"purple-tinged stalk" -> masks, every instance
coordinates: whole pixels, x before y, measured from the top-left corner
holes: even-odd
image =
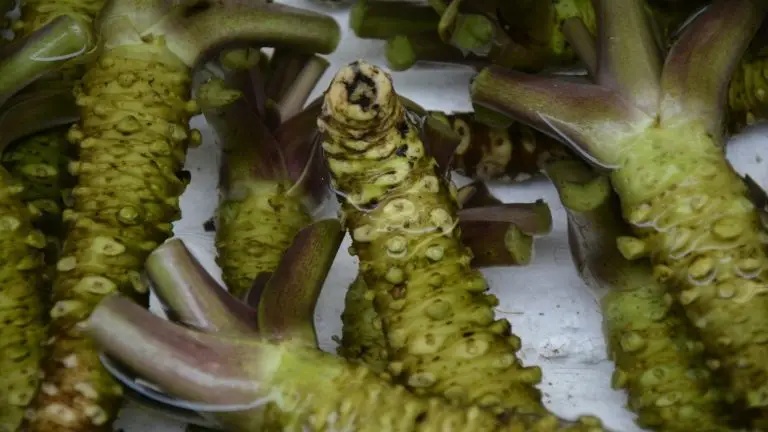
[[[560,422],[551,417],[541,417],[518,414],[502,420],[476,407],[458,407],[439,398],[419,397],[363,366],[351,364],[314,348],[285,342],[269,342],[257,336],[250,337],[228,334],[208,334],[183,328],[160,318],[120,296],[112,296],[103,300],[88,320],[88,332],[101,349],[171,394],[184,399],[210,405],[227,407],[231,412],[220,416],[225,427],[232,430],[260,430],[264,420],[264,405],[275,407],[267,415],[269,421],[287,431],[318,431],[336,429],[370,432],[385,430],[395,432],[456,430],[521,432],[526,431],[603,431],[594,421],[588,426]]]
[[[65,212],[66,234],[53,286],[51,317],[51,341],[44,366],[43,389],[34,400],[27,430],[48,432],[109,431],[120,405],[121,388],[100,365],[97,351],[80,326],[101,299],[116,292],[145,305],[149,296],[139,273],[148,254],[172,234],[172,222],[179,217],[178,199],[186,185],[188,173],[182,171],[188,145],[200,142],[199,132],[189,130],[189,117],[198,111],[197,104],[189,100],[191,72],[214,48],[234,42],[252,43],[258,46],[281,46],[326,53],[334,50],[339,40],[339,25],[331,18],[275,4],[254,5],[239,3],[200,2],[179,4],[156,0],[110,0],[101,11],[97,25],[103,48],[75,90],[81,119],[68,135],[78,147],[79,158],[69,169],[76,177],[72,208]]]
[[[311,221],[302,187],[294,187],[309,164],[299,167],[289,170],[281,144],[262,121],[257,97],[249,98],[250,88],[234,88],[238,81],[259,86],[248,79],[225,81],[214,77],[198,89],[198,99],[207,120],[216,132],[223,147],[223,155],[220,178],[221,200],[218,210],[216,246],[218,251],[217,261],[222,269],[224,280],[229,290],[238,298],[243,297],[260,273],[272,273],[295,235]]]
[[[79,17],[63,15],[58,17],[26,36],[17,40],[0,50],[0,106],[22,89],[44,75],[54,72],[84,56],[91,54],[97,43],[92,32],[90,23],[82,21]]]
[[[250,293],[253,308],[233,297],[216,283],[189,251],[181,240],[172,240],[154,251],[147,260],[147,272],[153,283],[153,291],[157,294],[172,320],[201,331],[247,337],[259,337],[315,347],[314,310],[316,302],[343,237],[342,225],[335,219],[326,219],[315,223],[300,231],[282,258],[278,267],[263,286],[255,286]],[[195,404],[156,398],[156,392],[140,389],[134,394],[138,401],[168,415],[182,415],[199,424],[200,418],[188,410]],[[215,414],[216,418],[225,424],[234,421],[229,414]],[[268,410],[266,420],[270,421],[272,413]]]
[[[616,363],[611,386],[627,389],[629,397],[628,407],[638,415],[637,422],[640,426],[660,431],[681,432],[694,430],[723,431],[731,430],[727,422],[724,395],[710,370],[706,367],[702,344],[683,312],[653,275],[652,269],[648,262],[626,260],[616,249],[617,237],[621,243],[630,230],[621,218],[620,207],[608,178],[591,170],[581,161],[571,159],[548,163],[545,169],[558,191],[567,212],[569,241],[574,262],[581,277],[592,290],[603,310],[605,335],[609,348],[609,357]]]
[[[637,238],[623,240],[622,253],[631,258],[650,257],[654,274],[682,305],[705,345],[729,380],[728,396],[752,408],[768,408],[768,365],[762,360],[768,356],[768,257],[765,250],[768,234],[760,223],[760,211],[750,202],[748,188],[724,157],[723,113],[730,76],[765,16],[767,5],[757,0],[716,1],[687,27],[662,63],[658,58],[638,0],[599,1],[600,30],[597,84],[585,85],[521,74],[494,67],[484,70],[472,81],[473,102],[504,113],[561,138],[593,164],[611,170],[611,181],[621,201],[623,217],[630,223]]]
[[[208,332],[235,332],[244,334],[257,331],[257,320],[255,311],[227,293],[201,265],[180,239],[172,239],[155,249],[149,256],[145,264],[147,275],[152,282],[152,291],[157,295],[163,306],[164,310],[170,319],[188,326]]]

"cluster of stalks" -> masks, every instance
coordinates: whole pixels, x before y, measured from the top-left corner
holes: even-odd
[[[607,430],[595,416],[562,419],[545,409],[539,388],[542,370],[518,359],[521,342],[506,319],[497,319],[482,268],[526,265],[532,260],[535,238],[551,231],[552,218],[546,202],[502,203],[482,182],[488,180],[523,181],[540,172],[549,177],[567,211],[569,240],[575,266],[602,306],[609,353],[616,367],[611,385],[625,389],[640,426],[659,431],[726,431],[741,427],[763,430],[768,426],[768,262],[763,213],[768,195],[736,174],[723,156],[727,135],[760,115],[765,93],[760,56],[766,0],[716,0],[699,14],[700,1],[627,0],[491,1],[359,1],[351,11],[351,27],[359,37],[386,39],[390,67],[401,71],[420,61],[461,63],[478,69],[470,87],[474,113],[429,111],[396,92],[388,72],[361,60],[340,68],[319,100],[307,99],[330,65],[321,55],[335,51],[341,29],[330,17],[265,1],[26,0],[13,42],[0,47],[0,255],[0,431],[109,431],[125,396],[207,427],[234,431],[281,430],[596,432]],[[202,113],[222,149],[215,245],[225,287],[218,285],[179,239],[169,239],[190,174],[183,169],[187,149],[201,140],[188,119]],[[338,356],[318,350],[313,310],[346,233],[359,263],[358,276],[346,292]],[[150,289],[162,302],[168,321],[146,309]],[[339,204],[339,218],[319,218],[319,211],[330,198]],[[475,180],[458,190],[449,176],[455,170]],[[561,68],[577,65],[587,70],[576,77]]]

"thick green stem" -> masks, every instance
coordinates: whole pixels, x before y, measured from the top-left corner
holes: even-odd
[[[712,136],[723,137],[725,123],[724,117],[730,78],[741,60],[750,42],[762,23],[768,9],[765,3],[758,0],[734,0],[726,2],[715,2],[692,23],[674,45],[670,51],[663,69],[662,86],[661,126],[681,123],[700,122],[706,125]]]
[[[458,230],[457,204],[448,184],[438,177],[434,159],[429,156],[415,126],[406,115],[402,104],[393,89],[391,77],[378,67],[359,61],[341,68],[325,93],[324,108],[317,125],[325,135],[323,147],[335,188],[339,193],[346,224],[352,236],[354,252],[360,258],[360,271],[374,298],[375,309],[381,318],[389,349],[389,371],[419,394],[440,394],[459,404],[476,404],[494,412],[547,414],[536,385],[541,379],[539,368],[521,368],[515,354],[520,348],[519,339],[512,335],[507,320],[494,320],[495,297],[487,294],[487,284],[480,273],[470,267],[471,255],[461,242]]]
[[[10,143],[22,138],[53,127],[66,125],[78,120],[79,114],[71,88],[62,88],[60,89],[43,90],[32,92],[26,92],[12,98],[0,108],[0,152],[6,148]]]
[[[317,56],[312,56],[304,65],[304,66],[288,88],[281,95],[278,104],[278,108],[281,119],[288,119],[299,113],[302,109],[307,101],[309,96],[329,66],[329,61]]]
[[[30,83],[47,73],[55,71],[82,55],[88,54],[94,48],[95,40],[89,24],[71,16],[59,16],[49,23],[27,36],[18,40],[4,49],[0,54],[0,106],[16,93]]]
[[[598,43],[599,49],[597,83],[616,90],[651,117],[657,113],[661,94],[660,75],[661,65],[658,50],[649,26],[647,16],[643,7],[643,0],[599,0],[595,2],[599,29]]]
[[[349,25],[357,37],[367,39],[388,39],[400,35],[420,34],[427,32],[436,33],[440,16],[429,6],[416,5],[411,2],[363,0],[357,2],[350,12],[350,20]]]
[[[291,246],[285,251],[280,262],[260,296],[258,315],[259,328],[264,335],[282,339],[290,339],[316,346],[317,342],[314,325],[314,311],[317,300],[345,233],[339,221],[334,219],[327,219],[315,223],[300,231],[295,237]]]
[[[620,158],[617,146],[611,144],[625,136],[633,135],[647,127],[654,121],[617,93],[602,86],[572,82],[566,80],[522,73],[492,66],[485,69],[475,76],[471,85],[472,103],[500,112],[561,140],[575,151],[597,165],[609,168],[616,164]]]
[[[410,35],[398,35],[387,41],[386,54],[388,64],[392,70],[399,71],[407,70],[418,62],[429,62],[461,64],[479,68],[490,64],[490,60],[470,54],[464,55],[461,50],[442,41],[435,31]]]
[[[664,287],[657,282],[647,261],[629,261],[616,251],[616,238],[623,239],[631,231],[622,219],[620,206],[607,177],[599,175],[577,160],[563,160],[546,165],[546,171],[556,186],[568,214],[569,243],[579,273],[600,301],[604,314],[604,327],[611,357],[616,365],[611,386],[628,390],[630,408],[637,413],[640,426],[668,432],[685,432],[693,430],[729,431],[724,408],[724,395],[705,365],[702,345],[679,306],[671,303]]]
[[[245,333],[257,331],[256,312],[234,299],[205,271],[181,240],[173,239],[162,245],[152,252],[146,261],[145,268],[149,277],[153,283],[153,291],[164,305],[167,313],[174,320],[196,328],[211,332],[221,331]]]

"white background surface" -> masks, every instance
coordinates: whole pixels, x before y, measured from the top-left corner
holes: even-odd
[[[545,180],[523,185],[492,185],[493,192],[505,202],[544,200],[551,206],[555,226],[551,234],[537,240],[534,263],[527,267],[484,270],[492,292],[501,300],[496,314],[511,320],[513,330],[523,341],[521,356],[524,363],[541,365],[544,373],[542,387],[546,405],[558,415],[569,418],[586,413],[598,415],[611,430],[628,432],[641,431],[632,422],[632,414],[623,408],[626,398],[624,393],[609,389],[613,364],[607,360],[599,310],[594,298],[576,274],[571,261],[565,228],[565,215],[554,189]],[[214,263],[213,233],[204,233],[203,223],[213,215],[217,202],[216,186],[219,155],[216,143],[200,118],[195,118],[192,125],[203,130],[204,144],[188,153],[187,167],[192,175],[192,181],[181,202],[183,217],[175,226],[175,231],[217,277],[219,272]],[[432,66],[392,74],[397,91],[427,108],[448,111],[471,111],[468,94],[468,82],[473,73],[466,69]],[[356,273],[356,262],[347,254],[348,236],[335,261],[316,310],[316,322],[322,349],[335,351],[333,336],[340,334],[344,292]],[[334,16],[343,28],[343,38],[337,52],[330,56],[331,66],[310,99],[322,94],[338,67],[360,58],[385,67],[383,42],[357,39],[347,28],[347,13],[343,10],[323,10]],[[768,172],[763,162],[768,156],[768,128],[755,128],[732,141],[729,147],[729,157],[741,173],[750,173],[762,186],[768,184]],[[160,417],[128,404],[116,426],[128,432],[175,432],[185,430],[181,423]],[[322,10],[310,2],[294,0],[281,3]]]

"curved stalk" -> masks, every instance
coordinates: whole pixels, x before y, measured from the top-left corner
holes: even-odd
[[[109,355],[116,357],[145,378],[157,383],[169,392],[185,399],[219,405],[230,405],[232,413],[225,416],[225,427],[234,430],[256,430],[261,423],[261,407],[270,403],[277,409],[273,416],[286,429],[324,430],[342,428],[364,432],[379,431],[385,427],[394,432],[405,432],[419,429],[440,430],[446,425],[463,430],[495,432],[546,429],[555,432],[600,431],[599,422],[593,419],[585,420],[581,425],[559,422],[551,417],[528,416],[517,414],[503,422],[476,407],[464,408],[448,404],[444,400],[418,397],[364,367],[352,365],[315,349],[285,343],[273,344],[254,338],[249,339],[199,333],[176,326],[119,297],[104,299],[89,319],[88,332]],[[317,413],[333,413],[337,415],[317,415]]]
[[[134,37],[148,37],[152,35],[163,35],[169,48],[177,58],[189,66],[197,65],[206,54],[221,46],[234,42],[241,41],[262,46],[291,48],[305,52],[327,54],[334,51],[339,42],[340,28],[332,17],[289,6],[273,3],[253,4],[235,2],[222,5],[206,1],[191,5],[176,5],[167,11],[160,0],[151,0],[148,5],[137,4],[140,0],[113,0],[106,4],[100,19],[102,34],[108,47],[122,43],[127,34],[124,24],[128,19],[133,25]],[[136,7],[140,12],[131,11]]]
[[[620,159],[620,152],[613,143],[647,128],[655,121],[614,91],[602,86],[568,81],[563,79],[526,74],[493,66],[485,69],[475,76],[471,85],[472,102],[502,113],[516,120],[529,125],[563,142],[579,155],[584,157],[593,164],[603,168],[614,168]]]
[[[326,71],[330,63],[326,60],[317,56],[314,56],[309,59],[296,77],[291,83],[290,87],[282,94],[277,104],[281,119],[290,119],[301,111],[307,101],[309,96]]]
[[[257,331],[257,320],[255,310],[249,308],[232,297],[205,271],[180,239],[172,239],[159,247],[148,256],[145,266],[148,277],[153,281],[153,291],[163,304],[167,314],[175,321],[210,332],[229,332],[248,333]]]
[[[591,76],[596,77],[598,69],[597,56],[597,50],[596,43],[593,36],[581,18],[577,17],[571,17],[563,21],[562,30],[564,36],[586,67]]]
[[[17,92],[40,77],[48,73],[59,69],[80,57],[90,53],[95,47],[95,39],[91,31],[90,24],[72,16],[59,16],[44,26],[4,48],[0,53],[0,105],[2,105]]]
[[[768,6],[756,0],[739,0],[728,3],[715,3],[698,17],[672,47],[663,69],[662,84],[661,124],[672,126],[677,123],[704,122],[712,136],[723,137],[725,124],[723,107],[727,105],[727,98],[730,81],[711,78],[716,77],[732,76],[750,42],[763,21]]]
[[[279,264],[275,269],[269,281],[264,288],[259,301],[258,317],[259,327],[263,335],[284,339],[291,339],[317,346],[317,342],[314,324],[314,312],[316,303],[344,236],[344,232],[339,221],[334,219],[327,219],[315,223],[299,232],[294,239],[292,245],[285,251]]]

